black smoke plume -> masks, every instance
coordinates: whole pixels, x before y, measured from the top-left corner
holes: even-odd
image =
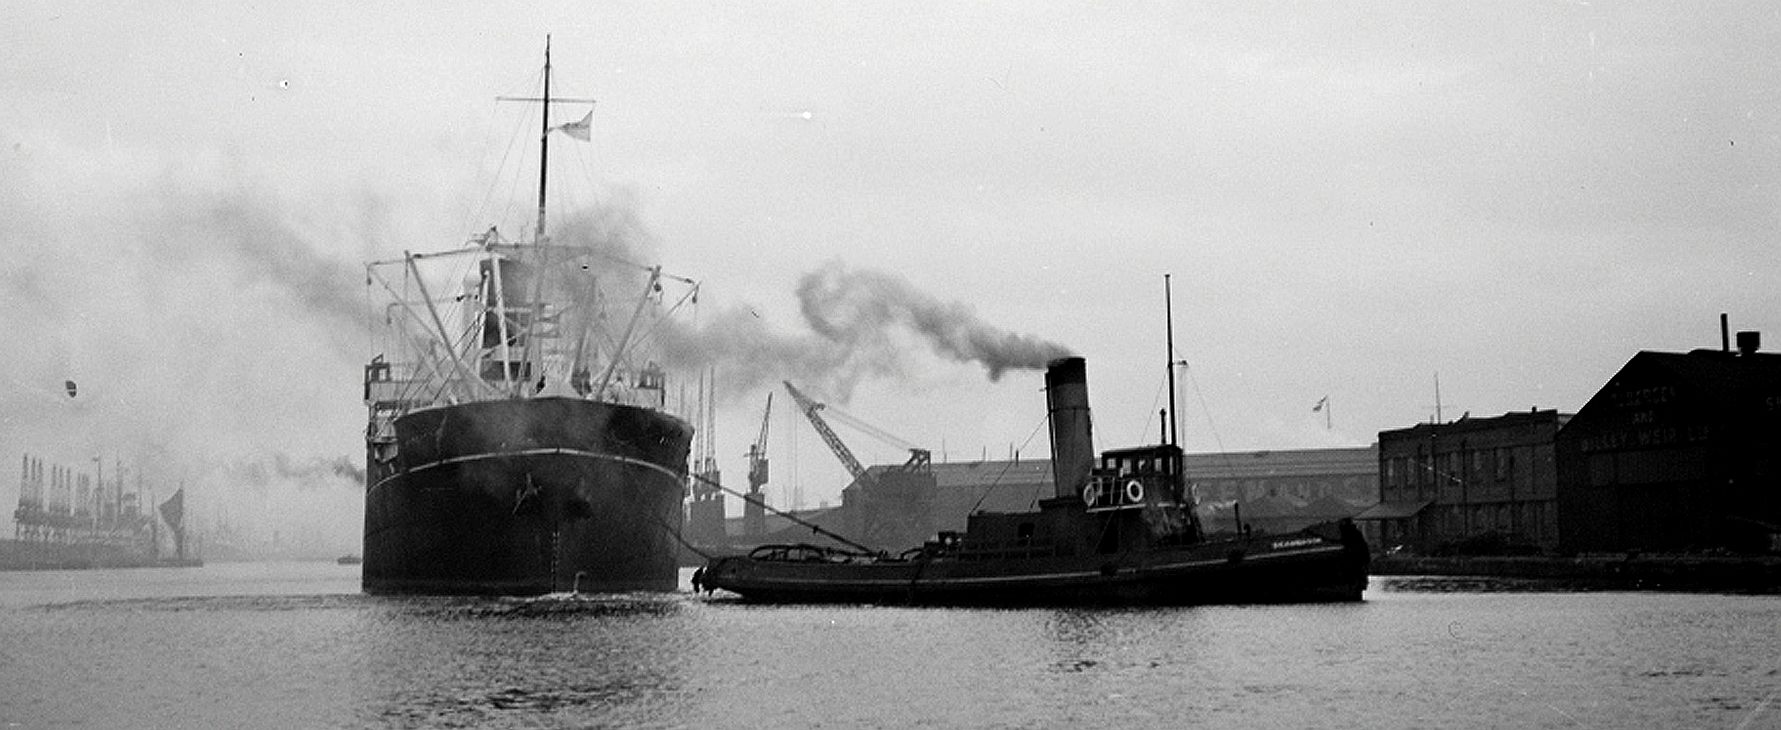
[[[993,382],[1010,369],[1042,369],[1050,360],[1070,355],[1068,348],[1032,336],[1004,330],[982,321],[969,306],[956,302],[943,302],[914,288],[907,280],[883,272],[866,270],[852,271],[834,261],[820,269],[803,275],[797,291],[806,324],[828,341],[849,346],[883,339],[885,331],[901,327],[919,335],[938,354],[958,362],[977,363],[984,367]]]
[[[669,362],[684,366],[716,365],[726,393],[740,393],[773,386],[785,379],[811,384],[815,391],[844,400],[861,381],[876,378],[902,378],[911,375],[910,351],[920,345],[949,360],[981,365],[992,382],[1011,370],[1043,368],[1047,361],[1070,354],[1068,348],[1028,335],[1007,331],[984,322],[967,304],[937,300],[898,276],[874,270],[851,270],[836,262],[802,275],[796,291],[806,332],[790,334],[773,329],[752,308],[725,307],[693,327],[668,325],[659,338]]]

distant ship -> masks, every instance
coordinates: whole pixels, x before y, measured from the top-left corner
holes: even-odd
[[[942,532],[937,539],[897,556],[807,544],[761,546],[745,556],[715,558],[695,576],[695,587],[729,590],[752,602],[863,603],[1008,606],[1089,604],[1106,605],[1358,601],[1367,584],[1368,546],[1357,528],[1346,519],[1290,533],[1209,538],[1202,531],[1183,480],[1181,448],[1171,443],[1103,452],[1097,461],[1092,451],[1084,360],[1064,357],[1051,363],[1046,376],[1056,496],[1040,501],[1037,512],[971,514],[964,533]]]
[[[26,454],[22,460],[19,500],[14,512],[14,538],[0,541],[0,570],[48,570],[149,567],[194,567],[203,563],[188,547],[185,525],[183,488],[159,506],[160,520],[142,509],[139,483],[136,492],[127,491],[120,476],[108,482],[102,475],[81,473]],[[162,554],[161,525],[167,525],[172,541],[172,554]]]
[[[544,227],[548,143],[553,130],[585,138],[587,121],[551,127],[551,73],[547,40],[542,97],[534,99],[544,111],[536,229],[530,240],[510,240],[491,227],[461,247],[368,264],[368,275],[390,298],[382,311],[390,339],[364,369],[367,464],[362,586],[369,593],[491,594],[523,595],[563,591],[674,590],[679,582],[676,561],[692,425],[666,411],[666,371],[641,350],[653,321],[679,306],[664,293],[664,285],[680,282],[697,291],[693,282],[613,258],[591,242],[554,239]]]

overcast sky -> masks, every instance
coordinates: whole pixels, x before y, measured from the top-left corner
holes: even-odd
[[[1719,346],[1718,315],[1781,341],[1781,9],[1767,3],[547,3],[531,9],[475,3],[90,3],[59,1],[0,4],[0,272],[0,317],[11,342],[0,410],[0,454],[43,453],[71,465],[101,453],[182,468],[283,455],[296,465],[362,460],[363,260],[455,245],[492,222],[519,231],[531,193],[494,179],[510,137],[531,135],[494,96],[533,94],[546,33],[552,34],[556,93],[598,98],[593,142],[552,150],[588,173],[584,192],[561,203],[621,206],[636,215],[657,262],[703,282],[710,312],[750,311],[776,334],[808,335],[795,290],[815,270],[881,273],[1004,330],[1060,344],[1087,358],[1100,447],[1155,441],[1164,375],[1163,274],[1172,274],[1184,445],[1193,452],[1358,445],[1435,415],[1437,373],[1444,416],[1580,406],[1635,352]],[[832,398],[851,414],[954,460],[1045,452],[1040,374],[1016,370],[991,383],[982,367],[936,355],[912,337],[897,376],[868,380]],[[776,501],[795,483],[809,503],[838,497],[843,472],[778,395],[772,442]],[[731,484],[740,485],[766,390],[724,393],[717,452]],[[866,462],[900,461],[896,447],[842,430]],[[316,504],[353,503],[348,487],[313,487]],[[2,478],[0,498],[11,505],[17,480]],[[1333,419],[1311,410],[1328,395]]]

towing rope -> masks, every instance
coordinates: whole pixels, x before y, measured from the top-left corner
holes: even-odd
[[[748,495],[728,488],[715,481],[696,474],[689,474],[691,478],[726,493],[744,500],[745,504],[754,504],[785,518],[801,526],[811,529],[814,533],[825,536],[868,554],[877,554],[881,552],[862,545],[843,536],[801,519],[789,512],[772,507],[764,502],[753,498]]]

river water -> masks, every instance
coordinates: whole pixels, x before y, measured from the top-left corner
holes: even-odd
[[[1395,728],[1543,727],[1781,728],[1781,597],[1554,591],[1435,579],[1376,578],[1361,605],[1133,609],[994,610],[752,606],[683,593],[525,599],[387,598],[360,595],[356,565],[216,564],[197,568],[0,574],[0,727],[675,727],[778,728],[820,727]]]

